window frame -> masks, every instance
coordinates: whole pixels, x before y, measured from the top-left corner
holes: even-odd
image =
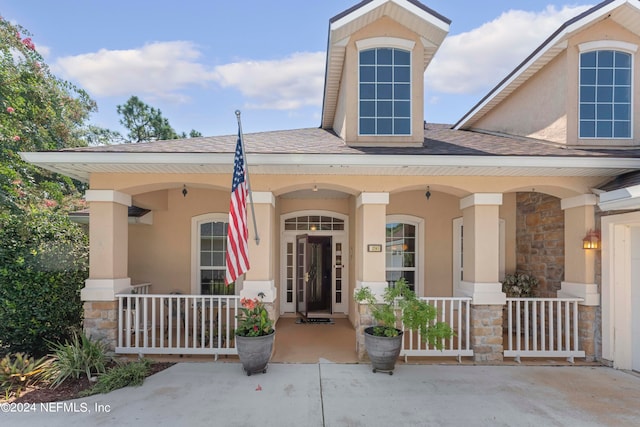
[[[387,215],[385,223],[385,280],[388,271],[413,271],[415,279],[415,292],[417,296],[424,296],[425,292],[424,285],[424,268],[425,248],[424,225],[424,219],[419,217],[408,215]],[[410,268],[400,267],[402,268],[391,268],[387,265],[386,234],[388,224],[403,224],[410,225],[415,227],[415,252],[414,267]]]
[[[357,128],[358,136],[363,137],[410,137],[413,133],[413,119],[412,115],[413,105],[413,50],[415,46],[414,41],[391,37],[377,37],[368,39],[362,40],[356,42],[357,52],[357,86]],[[398,67],[408,67],[408,82],[395,82],[394,76],[389,83],[391,90],[391,98],[378,98],[377,90],[380,83],[377,79],[379,64],[375,63],[374,66],[376,76],[373,82],[368,82],[376,86],[374,98],[367,99],[376,105],[372,116],[367,115],[365,118],[373,119],[375,123],[373,133],[363,133],[361,122],[363,118],[362,106],[361,79],[361,54],[366,51],[375,50],[376,52],[380,49],[391,49],[392,62],[391,67],[393,71]],[[409,94],[408,99],[397,99],[395,93],[395,86],[400,83],[403,85],[407,84]],[[391,129],[391,133],[379,133],[377,126],[379,118],[389,118]],[[408,65],[395,65],[395,50],[408,53]],[[395,133],[395,121],[408,119],[408,133]],[[396,116],[395,108],[398,101],[404,103],[408,103],[408,116]],[[377,109],[380,102],[388,102],[392,111],[389,116],[380,116]]]
[[[202,295],[202,292],[200,279],[202,268],[226,272],[226,264],[219,266],[201,266],[201,227],[203,224],[216,222],[221,223],[228,224],[228,213],[208,213],[192,217],[191,224],[191,294],[198,295]],[[242,288],[243,277],[236,279],[234,295],[239,295]],[[222,236],[225,240],[224,244],[226,247],[226,234]]]
[[[634,66],[635,56],[638,46],[630,43],[612,40],[594,41],[578,45],[579,50],[578,57],[578,74],[577,79],[578,83],[577,106],[577,135],[579,140],[586,140],[590,141],[597,140],[620,141],[626,141],[633,140],[634,134]],[[583,55],[592,52],[603,52],[610,51],[614,54],[619,53],[630,55],[630,63],[629,67],[630,79],[629,85],[630,97],[629,101],[624,103],[616,103],[614,98],[609,102],[599,102],[597,98],[592,102],[583,101],[582,95],[583,91],[583,84],[582,80],[583,74]],[[593,136],[583,135],[582,124],[585,122],[591,122],[597,127],[597,122],[610,123],[611,127],[611,136],[598,136],[598,129],[594,126]],[[615,120],[614,110],[616,105],[628,105],[629,111],[629,120]],[[615,136],[615,122],[629,123],[629,136]],[[597,120],[597,113],[598,107],[605,107],[611,105],[611,119],[603,120]],[[594,119],[583,119],[583,110],[588,104],[593,105],[594,111]],[[606,85],[596,80],[592,86],[597,91],[598,87],[612,87],[614,92],[616,88],[625,86],[623,85],[615,85],[615,78],[610,85]],[[616,68],[612,65],[611,69],[614,76]],[[595,67],[596,72],[601,68],[596,65]]]

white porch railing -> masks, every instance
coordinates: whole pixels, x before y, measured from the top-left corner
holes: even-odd
[[[116,353],[127,354],[182,354],[215,355],[237,354],[234,337],[234,332],[237,327],[236,314],[240,305],[238,296],[212,295],[148,294],[148,285],[140,285],[134,293],[118,294],[118,333]]]
[[[473,351],[471,347],[470,334],[470,304],[473,298],[465,297],[424,297],[419,298],[434,306],[438,311],[438,317],[437,321],[442,321],[447,323],[455,330],[455,335],[452,339],[442,341],[443,350],[438,350],[434,346],[430,346],[428,342],[423,342],[419,331],[405,329],[402,340],[402,349],[400,355],[405,357],[405,363],[409,356],[456,356],[459,362],[461,357],[466,356],[473,356]]]
[[[585,357],[585,352],[579,349],[578,306],[582,300],[578,298],[507,298],[506,314],[507,320],[507,343],[504,353],[504,357],[514,357],[519,362],[521,357],[566,357],[568,361],[573,363],[574,357]]]

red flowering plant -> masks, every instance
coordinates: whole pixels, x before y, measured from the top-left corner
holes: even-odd
[[[235,317],[239,320],[238,327],[235,332],[237,336],[254,337],[269,335],[274,332],[273,324],[262,301],[264,293],[257,294],[261,299],[256,298],[252,299],[242,298],[240,302],[242,306],[239,310],[241,312]]]

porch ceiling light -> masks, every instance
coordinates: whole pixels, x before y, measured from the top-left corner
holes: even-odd
[[[600,249],[600,232],[597,230],[589,230],[586,235],[583,239],[583,249]]]

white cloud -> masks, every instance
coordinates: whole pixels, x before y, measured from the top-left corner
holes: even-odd
[[[428,89],[440,93],[449,93],[468,94],[488,90],[498,83],[565,22],[591,6],[565,6],[561,10],[551,5],[541,12],[529,12],[518,10],[509,10],[494,20],[468,32],[447,37],[425,73],[425,82]]]
[[[233,87],[239,90],[247,99],[247,107],[254,108],[287,110],[296,109],[306,106],[320,106],[322,102],[322,95],[324,80],[325,52],[308,53],[295,53],[286,58],[277,60],[251,61],[236,62],[216,67],[216,80],[224,87]]]
[[[102,49],[97,52],[59,58],[54,65],[55,70],[59,70],[66,78],[77,82],[93,96],[147,95],[153,98],[168,99],[177,102],[183,102],[188,98],[179,92],[191,85],[202,85],[213,79],[213,74],[197,61],[201,54],[193,43],[184,41],[150,43],[138,49],[120,50],[110,50]]]
[[[294,111],[308,106],[317,107],[322,105],[326,52],[299,52],[280,59],[238,61],[210,68],[201,62],[201,52],[193,42],[184,41],[151,43],[137,49],[119,50],[102,49],[98,52],[60,58],[53,65],[54,72],[60,72],[65,78],[76,82],[94,96],[126,96],[134,94],[152,99],[161,99],[179,103],[189,101],[188,89],[213,83],[223,88],[235,89],[243,95],[246,108],[285,110]],[[476,94],[490,89],[510,72],[563,23],[590,6],[566,6],[560,9],[549,5],[545,10],[536,13],[516,10],[507,11],[494,20],[466,33],[448,36],[432,61],[425,75],[426,88],[431,92],[428,104],[438,104],[443,94]]]

